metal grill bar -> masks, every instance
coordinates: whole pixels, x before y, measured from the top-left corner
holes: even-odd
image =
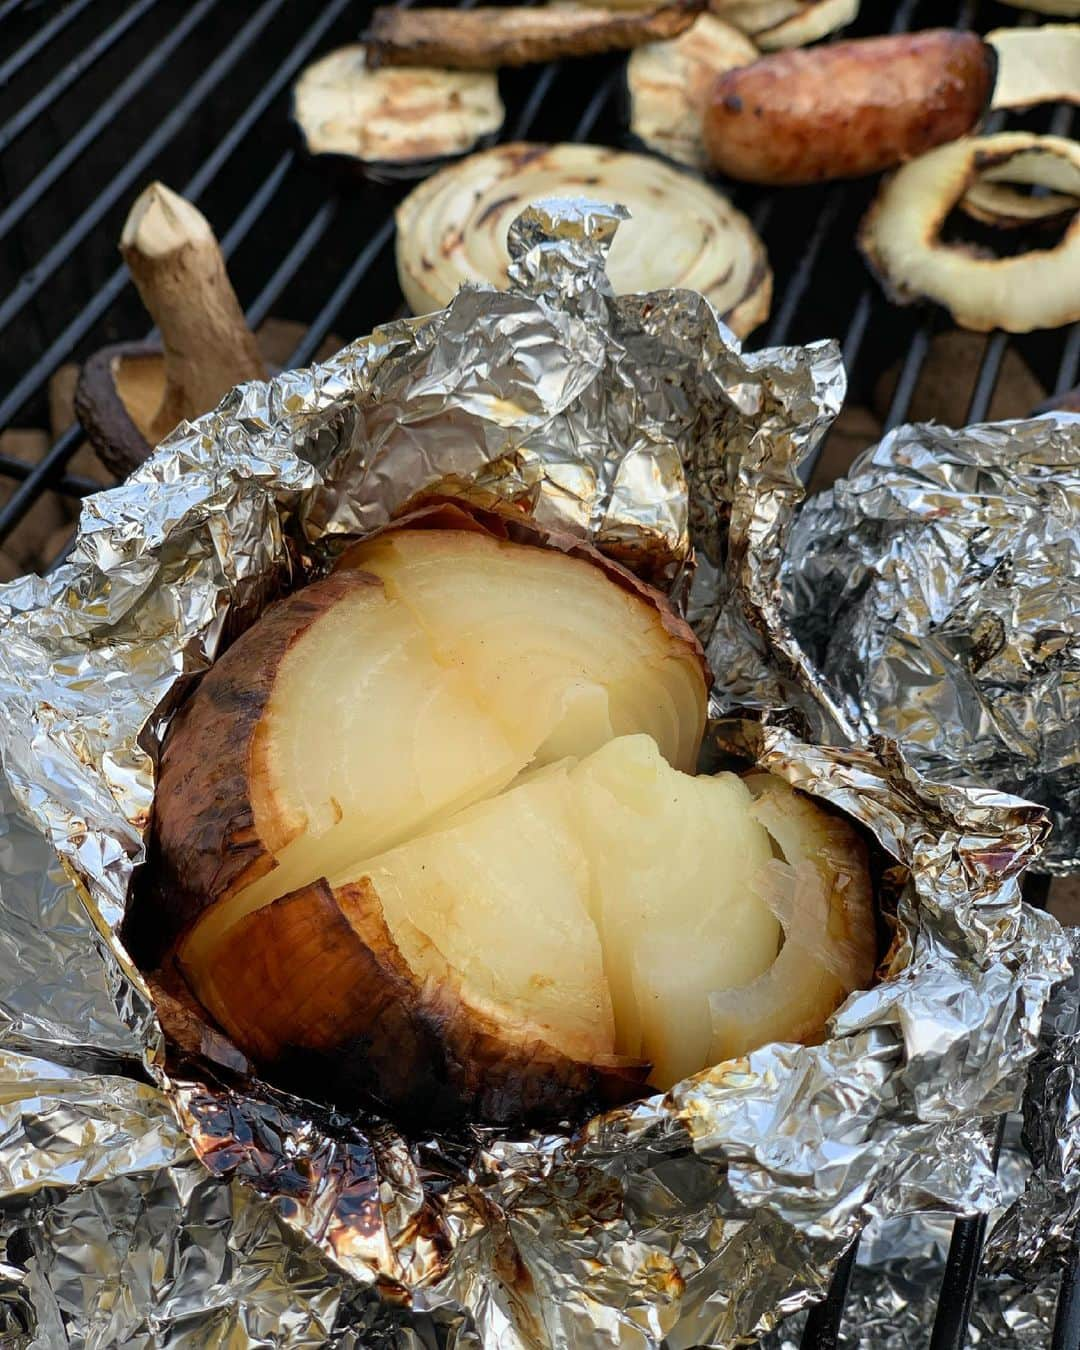
[[[350,0],[329,0],[322,12],[271,78],[181,192],[196,202],[271,102],[284,88],[331,25],[348,6]],[[37,391],[81,339],[91,330],[117,297],[129,279],[126,268],[118,267],[104,286],[89,299],[82,313],[68,325],[6,397],[0,401],[0,427],[8,423]],[[227,257],[230,251],[226,245],[229,235],[221,242]],[[0,539],[6,532],[0,522]]]
[[[217,4],[219,0],[199,0],[167,38],[152,51],[110,98],[106,99],[82,128],[0,214],[0,236],[6,235],[75,162],[100,133],[161,68],[169,57],[203,17]],[[0,327],[6,321],[0,313]]]
[[[857,1237],[838,1262],[830,1288],[824,1300],[813,1307],[808,1314],[801,1343],[801,1350],[835,1350],[839,1344],[840,1328],[856,1260],[859,1242]]]
[[[141,148],[47,253],[18,284],[0,307],[0,328],[5,327],[64,261],[111,207],[132,184],[160,151],[180,130],[196,106],[229,72],[284,4],[286,0],[265,0],[260,8],[143,144]],[[220,0],[201,0],[188,15],[201,18],[218,4]],[[0,216],[0,235],[10,223]],[[21,196],[10,209],[21,208]]]
[[[93,0],[74,0],[61,10],[50,20],[30,39],[4,62],[0,63],[0,88],[5,85],[40,52],[46,47],[48,43],[79,16]]]
[[[133,5],[61,70],[39,93],[26,103],[0,129],[0,152],[9,145],[89,69],[116,44],[131,27],[152,8],[157,0],[139,0]]]

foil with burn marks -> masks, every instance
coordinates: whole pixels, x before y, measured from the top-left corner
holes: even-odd
[[[829,697],[773,616],[782,537],[799,493],[797,469],[837,413],[845,384],[834,344],[743,354],[701,297],[679,291],[614,298],[602,265],[622,212],[596,203],[534,205],[513,226],[511,290],[465,289],[443,313],[382,327],[325,364],[234,390],[216,411],[177,430],[122,488],[88,499],[71,559],[53,575],[0,587],[0,740],[7,782],[28,822],[9,812],[0,855],[0,1185],[6,1253],[0,1274],[0,1326],[38,1342],[389,1346],[725,1346],[769,1328],[825,1291],[836,1256],[865,1221],[925,1210],[984,1213],[999,1200],[984,1119],[1018,1103],[1050,988],[1069,972],[1069,953],[1055,921],[1021,905],[1018,879],[1047,833],[1043,810],[998,792],[947,787],[924,778],[885,740],[866,750],[813,746],[777,718],[715,723],[714,753],[749,757],[858,820],[876,843],[879,894],[896,924],[882,983],[841,1007],[823,1046],[774,1045],[626,1108],[563,1131],[405,1139],[385,1121],[340,1115],[276,1092],[196,1036],[185,1057],[165,1046],[148,988],[116,936],[133,870],[144,857],[156,752],[178,701],[225,643],[275,595],[324,569],[347,538],[380,525],[427,489],[452,487],[513,502],[633,564],[687,602],[722,679],[715,705],[767,709],[799,697],[819,721],[831,716]]]

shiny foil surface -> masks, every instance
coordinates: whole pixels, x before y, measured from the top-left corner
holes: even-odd
[[[387,325],[322,365],[235,389],[215,412],[179,428],[124,486],[88,499],[72,558],[52,575],[0,586],[0,745],[9,793],[0,845],[0,1152],[0,1333],[5,1345],[452,1347],[686,1347],[743,1343],[823,1294],[838,1255],[862,1226],[920,1213],[990,1213],[1004,1198],[992,1165],[991,1117],[1019,1105],[1050,990],[1070,973],[1070,952],[1055,921],[1021,904],[1018,879],[1046,839],[1045,812],[999,791],[931,782],[883,738],[864,750],[812,745],[790,718],[744,715],[801,700],[809,725],[842,717],[777,618],[781,541],[800,493],[797,470],[840,408],[845,379],[834,344],[744,355],[699,295],[671,292],[613,298],[602,260],[623,212],[595,203],[532,206],[511,229],[511,291],[464,290],[443,313]],[[591,540],[684,597],[721,676],[713,709],[744,712],[712,725],[712,753],[753,760],[849,814],[872,841],[885,956],[879,985],[846,1001],[822,1046],[773,1045],[628,1107],[563,1130],[406,1139],[385,1121],[333,1112],[257,1081],[219,1035],[203,1039],[209,1058],[168,1056],[148,988],[116,936],[133,870],[143,856],[157,753],[173,709],[220,648],[282,590],[320,573],[345,538],[380,525],[425,489],[460,485],[495,494]]]
[[[1055,413],[1031,420],[971,427],[958,431],[934,425],[901,426],[858,459],[845,478],[807,503],[794,526],[784,563],[785,605],[796,636],[829,683],[850,722],[865,736],[876,731],[899,739],[912,763],[934,778],[993,786],[1045,804],[1052,812],[1055,830],[1041,865],[1062,873],[1080,866],[1080,414]]]

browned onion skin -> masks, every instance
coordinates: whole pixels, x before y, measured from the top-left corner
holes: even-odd
[[[705,113],[704,131],[707,153],[715,167],[737,179],[767,184],[798,184],[862,176],[891,167],[972,131],[987,109],[993,89],[997,61],[993,49],[974,33],[936,29],[912,34],[856,40],[771,54],[752,64],[723,73],[715,81]]]
[[[250,793],[250,765],[258,727],[283,655],[311,624],[346,595],[360,588],[380,586],[376,579],[359,572],[343,572],[318,581],[269,606],[257,624],[247,630],[211,668],[176,717],[168,735],[158,771],[154,815],[154,839],[147,879],[139,887],[128,928],[143,962],[155,963],[173,942],[206,908],[265,874],[273,864],[273,853],[289,841],[283,821],[277,837],[263,839],[256,831]]]
[[[400,1118],[415,1118],[425,1123],[462,1117],[495,1122],[553,1119],[585,1103],[612,1104],[640,1095],[649,1066],[611,1057],[588,1063],[572,1060],[524,1029],[516,1038],[514,1023],[496,1023],[464,1000],[456,973],[447,968],[441,980],[419,981],[396,948],[371,883],[365,879],[332,891],[324,880],[302,888],[246,916],[224,935],[203,972],[200,997],[232,1038],[279,1082],[310,1094],[315,1084],[320,1097],[345,1107],[374,1096]]]

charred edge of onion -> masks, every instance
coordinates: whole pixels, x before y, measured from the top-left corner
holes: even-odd
[[[472,1118],[498,1123],[547,1120],[640,1096],[648,1065],[604,1054],[592,1060],[574,1058],[544,1040],[535,1028],[510,1016],[504,1022],[471,1001],[457,972],[447,967],[440,978],[428,978],[409,967],[392,937],[373,886],[366,879],[334,890],[322,879],[279,898],[244,917],[224,933],[204,969],[201,995],[230,1035],[283,1086],[307,1095],[317,1080],[322,1098],[340,1107],[374,1106],[420,1128]],[[198,991],[196,972],[184,970],[190,986]]]
[[[1080,214],[1076,215],[1061,241],[1053,249],[1035,249],[1008,259],[982,258],[972,245],[942,243],[940,232],[950,212],[959,207],[966,192],[985,170],[1006,164],[1017,155],[1037,151],[1055,153],[1047,143],[1058,145],[1066,158],[1074,155],[1080,165],[1080,145],[1067,139],[1020,132],[1008,132],[947,143],[911,161],[884,178],[859,225],[855,238],[860,252],[888,298],[899,306],[930,300],[946,310],[960,326],[976,332],[1004,331],[1021,333],[1061,327],[1080,319],[1080,300],[1070,308],[1019,319],[1001,311],[977,313],[965,300],[980,277],[980,269],[1010,265],[1017,268],[1030,258],[1032,266],[1041,266],[1049,256],[1059,264],[1070,245],[1080,254]],[[951,286],[951,294],[929,292],[896,273],[882,255],[878,238],[881,219],[899,180],[925,162],[929,157],[966,150],[968,158],[946,198],[938,197],[931,211],[925,212],[917,245],[924,256],[933,255],[954,259],[959,267],[967,269],[966,286]]]

